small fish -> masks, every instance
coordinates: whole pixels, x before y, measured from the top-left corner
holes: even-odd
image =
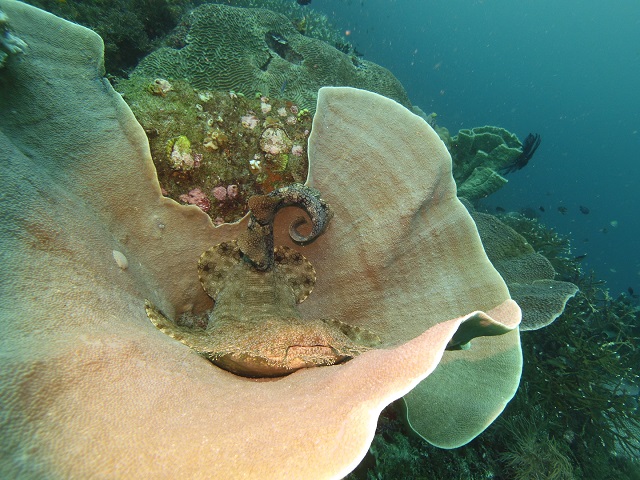
[[[544,206],[540,206],[539,209],[541,212],[545,212],[545,210]]]
[[[568,211],[568,209],[567,207],[560,205],[562,206],[558,206],[557,210],[563,215]]]
[[[628,287],[627,291],[628,291],[630,297],[636,299],[638,299],[640,297],[639,295],[634,293],[634,289],[632,287]]]
[[[300,5],[307,5],[311,3],[311,0],[297,0],[297,3]]]
[[[284,94],[284,92],[286,88],[287,84],[287,80],[284,80],[284,81],[280,89],[280,95]]]
[[[287,45],[288,43],[287,39],[284,37],[276,33],[270,33],[267,35],[270,35],[271,39],[282,45]]]
[[[581,205],[579,207],[580,212],[586,215],[590,213],[590,209],[588,207]]]
[[[586,253],[574,257],[575,262],[576,261],[580,261],[586,258],[587,256],[587,254]]]
[[[503,207],[499,206],[496,206],[495,209],[496,212],[503,213],[506,211]]]

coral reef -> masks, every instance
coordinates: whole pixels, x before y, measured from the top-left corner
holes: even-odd
[[[579,464],[585,471],[606,468],[608,456],[623,455],[629,458],[639,458],[640,424],[637,395],[631,386],[638,385],[640,377],[635,367],[640,361],[640,311],[622,298],[612,299],[603,287],[589,277],[583,277],[577,282],[581,290],[573,301],[568,304],[563,321],[554,324],[542,334],[533,331],[524,343],[527,354],[537,358],[525,370],[525,383],[538,404],[542,407],[553,429],[570,434],[567,439],[575,456],[580,458]],[[594,478],[606,478],[595,474]]]
[[[517,301],[523,313],[522,321],[520,327],[521,331],[536,330],[550,324],[562,313],[568,300],[576,294],[578,287],[570,282],[555,280],[556,272],[548,259],[534,250],[524,237],[493,215],[475,211],[472,206],[465,203],[476,224],[488,257],[508,285],[512,298]]]
[[[347,88],[321,89],[315,121],[322,126],[310,135],[310,181],[321,189],[337,215],[315,243],[297,248],[315,265],[319,280],[312,295],[299,307],[303,318],[332,318],[377,332],[385,347],[369,350],[341,365],[304,369],[276,381],[255,381],[226,372],[151,326],[145,314],[145,297],[171,318],[189,312],[192,316],[211,308],[212,301],[200,285],[196,266],[199,255],[213,245],[241,237],[250,220],[215,227],[202,209],[163,198],[143,130],[124,101],[102,75],[102,42],[96,33],[19,2],[0,0],[16,34],[30,45],[20,62],[7,62],[0,77],[0,149],[6,153],[1,182],[1,266],[0,343],[4,358],[0,374],[3,452],[0,469],[3,478],[89,478],[99,474],[114,477],[204,476],[234,479],[248,474],[267,480],[293,472],[305,479],[343,478],[365,455],[382,408],[431,376],[439,363],[451,375],[427,386],[428,396],[455,387],[455,394],[474,400],[473,391],[487,397],[471,416],[467,405],[453,405],[450,411],[423,414],[462,417],[463,429],[455,431],[455,442],[464,443],[482,431],[504,407],[520,377],[519,310],[485,256],[471,218],[456,198],[446,149],[429,128],[397,103],[378,95]],[[393,170],[402,195],[395,191],[368,195],[380,175],[370,167],[371,159],[380,160],[380,168]],[[283,208],[274,225],[274,234],[286,244],[286,231],[297,213]],[[394,156],[383,155],[368,139],[373,124],[386,152],[393,147]],[[424,171],[413,173],[417,154],[428,158]],[[472,341],[470,350],[445,351],[448,345]]]
[[[574,480],[576,477],[571,459],[571,451],[569,446],[564,442],[549,437],[546,422],[539,408],[534,407],[525,415],[515,415],[501,421],[502,429],[501,433],[508,448],[499,454],[499,458],[510,478],[517,480]]]
[[[572,247],[569,238],[558,234],[555,230],[544,225],[539,220],[517,212],[511,212],[499,216],[500,221],[509,226],[525,238],[528,244],[537,252],[545,257],[552,265],[553,269],[557,272],[558,278],[575,283],[583,274],[578,263],[574,259],[575,255],[572,254]]]
[[[633,366],[640,364],[640,309],[625,297],[611,298],[604,282],[595,280],[592,274],[583,274],[579,261],[572,258],[570,241],[536,221],[517,214],[502,215],[502,220],[520,232],[535,249],[550,259],[561,280],[570,280],[580,288],[574,299],[569,302],[560,320],[542,331],[530,332],[523,336],[523,348],[526,362],[523,374],[525,395],[541,407],[548,422],[548,430],[560,438],[569,432],[566,439],[569,443],[577,464],[585,471],[605,470],[613,467],[622,468],[623,458],[638,458],[640,454],[640,423],[637,394],[632,387],[638,385],[640,375]],[[596,478],[608,478],[606,474],[592,474]],[[515,406],[524,409],[517,401]]]
[[[230,6],[241,7],[266,9],[286,16],[291,22],[295,29],[303,35],[323,41],[335,47],[344,53],[355,56],[357,53],[352,45],[347,41],[346,37],[335,28],[331,24],[327,16],[309,7],[302,7],[295,2],[286,0],[220,0],[207,3],[218,3]]]
[[[325,103],[319,98],[319,106],[326,107],[316,113],[309,147],[312,185],[320,190],[335,212],[331,224],[319,241],[307,247],[305,256],[313,261],[310,252],[317,252],[321,259],[329,256],[320,242],[334,240],[343,245],[344,251],[330,250],[330,258],[340,266],[331,270],[326,261],[314,263],[319,279],[313,294],[299,308],[305,312],[315,312],[325,308],[323,297],[342,304],[357,305],[365,321],[357,321],[352,313],[343,312],[334,319],[366,328],[380,336],[382,348],[413,336],[427,318],[431,302],[455,315],[455,311],[464,311],[467,300],[460,292],[469,288],[469,283],[456,283],[457,273],[443,273],[452,268],[475,279],[471,295],[502,297],[508,293],[503,283],[498,290],[492,279],[499,276],[486,257],[472,219],[455,195],[455,186],[451,177],[449,156],[444,145],[424,121],[392,101],[378,95],[348,88],[323,88]],[[521,360],[516,331],[500,335],[470,339],[461,333],[451,341],[436,370],[405,396],[409,420],[415,431],[434,444],[451,448],[461,445],[482,432],[496,418],[503,401],[514,394]],[[381,249],[376,242],[365,240],[372,235],[392,246],[392,252]],[[412,313],[401,326],[393,320],[407,307]],[[481,382],[468,381],[482,377],[487,361],[492,365],[490,377]],[[439,194],[430,196],[440,206],[425,203],[424,193],[434,191]],[[347,279],[344,265],[349,265],[349,275],[359,279],[355,283]],[[339,195],[331,198],[328,193],[343,185]],[[360,234],[367,244],[363,249],[356,240]],[[328,160],[313,165],[314,155]],[[414,168],[418,159],[425,159],[420,169]],[[469,399],[473,399],[473,415],[469,415]],[[457,348],[471,340],[468,349]],[[376,195],[371,195],[372,186],[378,186]],[[482,258],[462,260],[477,254]],[[445,414],[441,405],[446,405],[450,413]],[[446,288],[435,287],[441,280]],[[360,301],[373,295],[376,300]],[[489,282],[483,287],[478,282]]]
[[[116,86],[147,133],[152,156],[164,195],[180,202],[199,205],[217,223],[237,221],[248,212],[247,199],[254,195],[265,194],[284,185],[305,182],[308,166],[307,143],[312,118],[310,114],[291,101],[274,99],[261,95],[246,96],[233,92],[197,91],[183,81],[172,81],[168,87],[163,78],[149,79],[135,77],[129,80],[120,80]],[[162,95],[157,93],[158,84],[164,86]]]
[[[523,333],[524,368],[521,388],[500,418],[480,437],[468,445],[452,451],[438,450],[407,433],[401,421],[402,413],[396,402],[383,412],[370,453],[371,460],[364,462],[348,479],[403,478],[408,470],[418,478],[463,478],[473,480],[493,479],[497,480],[554,478],[589,478],[638,480],[640,476],[640,441],[639,408],[636,387],[640,379],[636,367],[640,362],[640,310],[625,297],[611,298],[604,284],[583,273],[579,262],[573,259],[569,240],[535,220],[512,213],[500,216],[501,221],[516,229],[534,249],[547,257],[558,273],[557,279],[576,283],[580,290],[568,303],[561,317],[545,329]]]
[[[212,305],[200,288],[194,269],[199,254],[219,238],[240,236],[247,223],[213,228],[202,210],[217,208],[216,218],[238,219],[246,210],[248,196],[268,190],[244,182],[274,166],[264,181],[299,157],[306,165],[306,133],[287,130],[312,118],[294,103],[227,92],[196,91],[189,86],[157,77],[143,80],[132,106],[156,100],[157,124],[147,128],[158,164],[168,174],[163,184],[192,208],[160,198],[144,135],[121,100],[101,77],[100,40],[82,28],[40,16],[20,3],[0,1],[17,21],[16,34],[28,40],[31,53],[22,65],[4,64],[22,81],[10,85],[0,77],[0,109],[21,114],[0,116],[7,160],[2,177],[2,294],[2,351],[6,353],[2,371],[3,447],[0,469],[5,477],[87,477],[117,464],[116,476],[144,473],[157,477],[176,467],[189,476],[206,472],[231,478],[248,466],[264,479],[295,470],[308,478],[342,477],[362,458],[380,409],[424,378],[443,356],[441,366],[422,382],[426,408],[414,397],[408,406],[427,418],[419,430],[423,434],[443,419],[428,409],[435,402],[450,409],[449,430],[468,429],[455,443],[466,442],[494,418],[486,412],[503,408],[499,401],[465,403],[446,396],[443,388],[464,399],[512,394],[519,350],[514,332],[486,339],[473,339],[470,350],[441,350],[456,343],[457,326],[490,322],[486,316],[449,320],[452,310],[465,311],[482,306],[482,296],[467,304],[469,282],[448,286],[447,262],[466,275],[483,280],[490,272],[468,261],[457,265],[448,253],[477,251],[478,245],[465,234],[451,234],[443,244],[425,244],[426,237],[451,223],[452,204],[430,205],[425,217],[417,213],[424,202],[410,169],[390,173],[392,181],[407,188],[369,199],[370,176],[346,199],[337,194],[353,187],[377,155],[353,156],[362,146],[316,136],[313,147],[325,163],[314,170],[313,180],[325,184],[340,211],[326,237],[333,243],[309,248],[325,284],[300,307],[303,316],[335,308],[339,316],[367,316],[387,348],[364,354],[340,367],[311,369],[272,383],[235,380],[152,328],[143,312],[142,296],[192,328],[207,328],[200,313]],[[560,280],[575,282],[581,289],[554,325],[523,335],[523,386],[504,414],[481,438],[453,451],[441,451],[402,429],[404,413],[383,412],[364,472],[370,478],[461,478],[472,480],[526,478],[639,478],[637,367],[640,362],[640,312],[625,297],[611,298],[603,284],[583,274],[571,255],[568,241],[534,220],[512,215],[500,217],[551,262]],[[190,184],[192,174],[221,154],[217,172],[239,160],[227,155],[239,133],[251,136],[252,156],[243,175],[230,174],[206,185]],[[33,28],[67,42],[68,78],[51,75],[57,52],[33,37]],[[435,142],[423,140],[402,158],[439,155]],[[279,142],[259,143],[267,128],[282,129],[291,143],[278,133]],[[436,317],[437,325],[413,338],[426,327],[412,321]],[[287,432],[278,444],[260,442],[272,432]],[[233,125],[217,121],[215,113],[233,111]],[[345,113],[345,126],[362,125],[365,119]],[[215,457],[229,463],[211,466],[212,449],[202,439],[216,443]],[[342,433],[342,457],[336,460],[334,438]],[[493,300],[505,298],[500,288],[488,295],[484,284],[479,289]],[[514,314],[497,309],[491,315],[506,322]],[[358,290],[360,282],[378,294],[372,299]],[[427,292],[433,309],[417,312]],[[362,213],[372,211],[394,214],[386,220]],[[486,391],[469,388],[469,378],[487,387]],[[252,410],[249,428],[238,411]],[[510,366],[497,374],[497,381],[484,370]],[[436,170],[417,173],[416,178],[439,176]],[[180,127],[169,132],[167,118],[176,119]],[[377,250],[372,236],[392,247]],[[271,150],[291,149],[287,159]],[[483,417],[469,428],[467,417]],[[36,80],[45,77],[51,81],[45,88]],[[427,269],[442,256],[444,265]],[[427,272],[418,281],[415,268]]]
[[[409,100],[400,82],[387,70],[375,64],[341,52],[323,41],[301,35],[285,16],[268,10],[239,8],[207,3],[193,10],[183,22],[188,28],[181,37],[173,40],[180,48],[163,47],[155,51],[141,61],[131,75],[151,78],[161,77],[169,80],[184,79],[193,87],[202,90],[237,91],[249,96],[259,92],[270,97],[288,98],[304,109],[315,110],[317,90],[324,85],[346,85],[374,91],[409,106]]]
[[[105,60],[107,71],[112,74],[121,74],[133,68],[143,56],[147,55],[155,48],[168,43],[175,45],[177,34],[170,31],[176,26],[181,30],[180,17],[192,8],[205,2],[200,0],[119,0],[106,2],[91,0],[64,1],[56,0],[30,0],[26,2],[64,18],[88,27],[100,34],[105,43]],[[292,24],[301,34],[324,41],[346,53],[355,56],[354,48],[330,23],[326,16],[310,8],[302,8],[294,2],[275,0],[222,0],[206,3],[221,3],[232,6],[256,8],[265,8],[286,15]]]
[[[453,172],[458,188],[458,195],[472,201],[488,196],[502,187],[508,181],[498,172],[503,168],[514,163],[522,154],[522,144],[515,135],[502,128],[493,126],[485,126],[471,129],[460,130],[457,135],[451,138],[447,143],[453,161]]]
[[[192,2],[181,0],[125,0],[103,1],[87,0],[71,1],[49,0],[27,0],[30,4],[51,12],[59,16],[93,29],[105,40],[105,63],[109,72],[121,74],[135,66],[140,58],[151,51],[158,42],[175,27],[181,15],[190,8]]]

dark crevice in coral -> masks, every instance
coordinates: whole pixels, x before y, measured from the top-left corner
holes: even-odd
[[[271,51],[272,51],[288,62],[299,65],[303,62],[304,58],[294,50],[290,46],[286,38],[275,32],[269,32],[265,33],[265,40]]]
[[[273,58],[271,54],[269,54],[267,60],[258,68],[263,71],[267,71],[269,65],[272,59]]]

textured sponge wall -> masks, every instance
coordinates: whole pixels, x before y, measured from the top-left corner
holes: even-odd
[[[141,61],[133,74],[149,77],[179,78],[186,79],[196,88],[206,90],[232,90],[249,95],[259,92],[263,94],[288,98],[304,108],[315,110],[317,91],[321,86],[350,86],[373,91],[393,99],[406,106],[411,106],[406,92],[398,80],[386,69],[376,64],[346,54],[319,40],[301,35],[285,16],[263,9],[249,9],[210,4],[195,9],[188,17],[189,29],[185,39],[186,45],[180,49],[164,47],[154,52]]]

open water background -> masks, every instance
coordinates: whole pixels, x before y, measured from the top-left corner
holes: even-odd
[[[524,139],[529,132],[541,133],[542,144],[528,166],[508,176],[509,184],[484,202],[490,208],[501,207],[513,212],[527,207],[537,212],[544,224],[572,237],[574,255],[588,254],[583,263],[586,270],[594,269],[598,278],[607,280],[613,295],[631,288],[640,294],[640,3],[635,0],[597,1],[507,0],[314,0],[310,6],[328,15],[336,28],[350,32],[348,38],[365,57],[390,69],[401,80],[413,102],[427,112],[436,111],[439,123],[455,134],[459,129],[487,125],[502,126]],[[580,205],[589,208],[589,214],[580,213]],[[564,215],[557,210],[561,206],[567,209]]]

